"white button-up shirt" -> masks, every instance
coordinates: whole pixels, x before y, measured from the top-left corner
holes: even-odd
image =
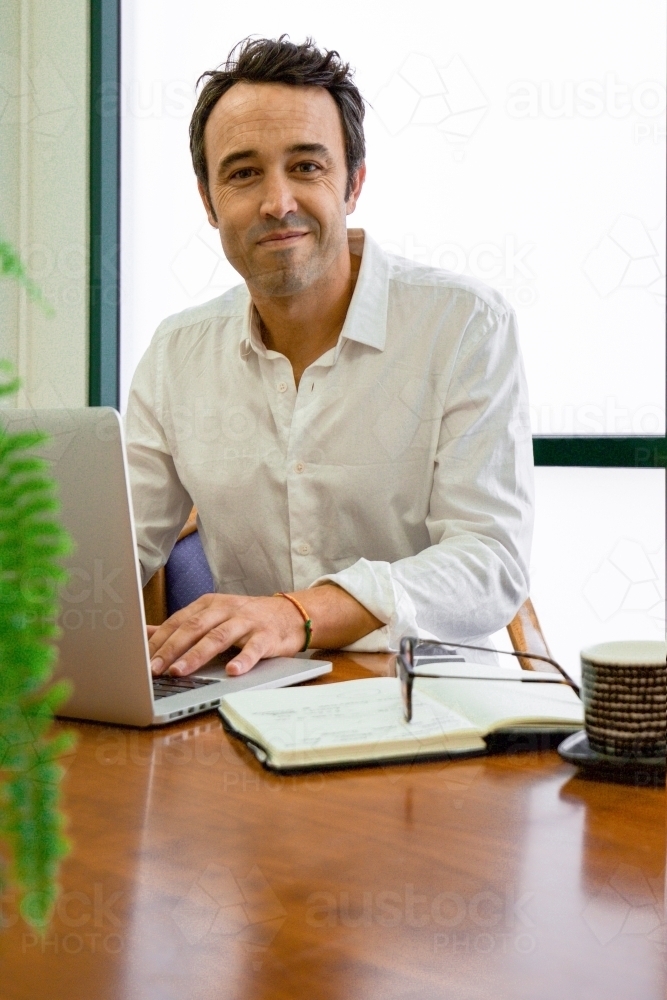
[[[386,624],[350,647],[365,650],[395,648],[404,633],[462,642],[479,640],[508,624],[528,593],[528,564],[532,525],[532,446],[526,391],[513,310],[497,292],[471,279],[388,255],[362,231],[350,230],[350,249],[363,255],[356,286],[337,344],[305,370],[297,390],[289,360],[264,346],[246,285],[241,285],[210,302],[166,319],[159,327],[133,378],[127,417],[128,452],[140,559],[145,582],[165,562],[193,504],[198,508],[200,537],[219,592],[254,595],[304,589],[329,580],[337,583]]]

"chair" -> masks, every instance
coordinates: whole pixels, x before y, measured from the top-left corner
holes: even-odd
[[[206,593],[215,592],[215,585],[198,534],[196,519],[196,509],[193,508],[186,523],[181,531],[165,566],[156,572],[144,588],[144,605],[147,624],[158,625],[165,621],[169,616]]]
[[[512,647],[516,651],[524,650],[540,655],[552,657],[530,597],[528,597],[511,622],[506,626]],[[517,658],[523,669],[559,673],[556,667],[542,661],[532,660],[526,656]]]
[[[157,571],[144,588],[144,602],[147,625],[159,625],[177,610],[206,593],[215,592],[214,582],[199,539],[196,520],[196,509],[194,508],[180,533],[165,567]],[[530,651],[538,655],[551,656],[531,600],[528,597],[507,628],[513,649]],[[555,672],[559,672],[549,664],[526,657],[517,657],[523,669]]]

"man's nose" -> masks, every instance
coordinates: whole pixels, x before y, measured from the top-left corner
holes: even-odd
[[[282,219],[287,215],[298,211],[298,205],[290,186],[289,179],[281,172],[273,172],[265,176],[262,201],[260,212],[263,217],[270,217]]]

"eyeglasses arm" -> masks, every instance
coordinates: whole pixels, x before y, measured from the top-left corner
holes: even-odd
[[[561,674],[566,682],[575,692],[580,699],[581,697],[580,688],[559,663],[553,659],[540,654],[522,651],[499,650],[467,644],[451,642],[446,641],[441,643],[441,645],[457,648],[461,648],[493,653],[498,653],[506,655],[512,655],[516,657],[539,660],[550,664]],[[415,648],[416,644],[413,640],[409,640],[411,650],[413,659],[418,653]],[[401,654],[405,655],[404,639],[401,642]],[[414,667],[412,671],[415,676],[428,676],[424,674],[414,674]]]

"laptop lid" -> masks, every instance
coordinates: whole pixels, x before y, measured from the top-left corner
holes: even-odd
[[[39,454],[50,461],[58,487],[62,522],[74,542],[74,552],[64,561],[70,578],[61,592],[59,655],[54,677],[73,681],[73,695],[60,711],[70,717],[141,726],[152,724],[154,711],[141,587],[120,415],[110,407],[69,410],[2,410],[2,421],[10,432],[39,430],[49,434],[50,441],[39,449]]]

